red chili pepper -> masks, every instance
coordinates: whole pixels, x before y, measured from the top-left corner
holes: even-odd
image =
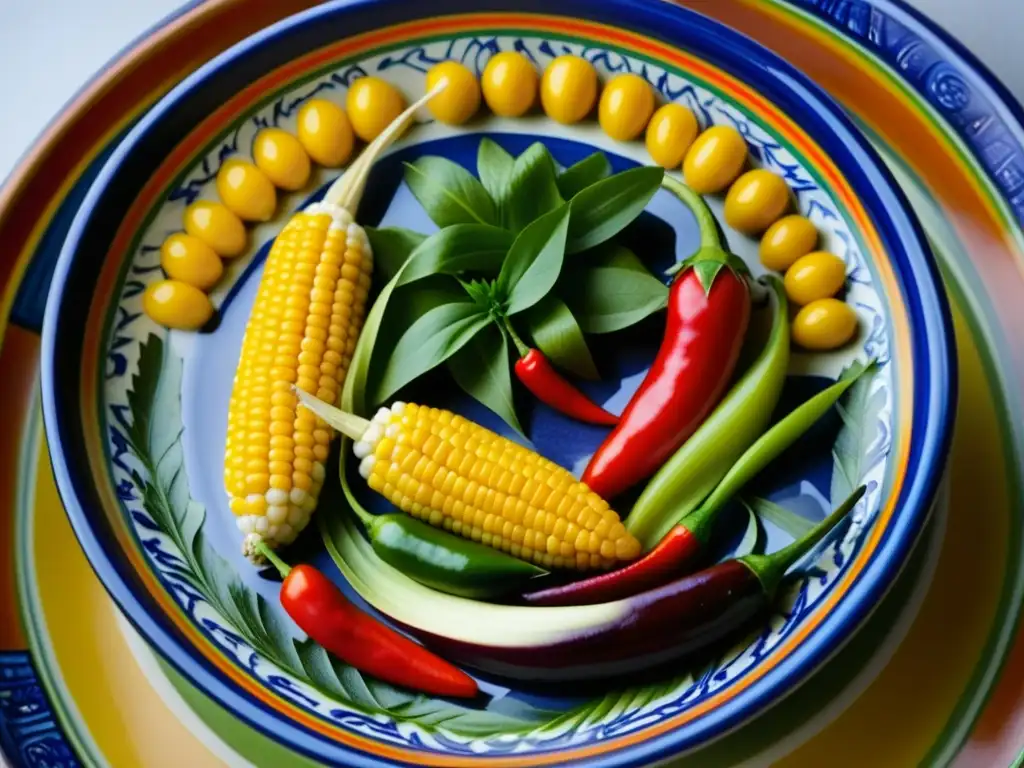
[[[515,363],[515,372],[518,378],[534,396],[552,408],[566,415],[581,421],[601,425],[616,425],[619,419],[596,404],[561,375],[538,349],[530,349]]]
[[[436,643],[474,667],[523,680],[559,680],[617,678],[706,649],[749,631],[772,607],[785,574],[850,512],[866,491],[862,485],[832,513],[799,539],[771,554],[751,554],[727,560],[617,603],[624,614],[602,627],[575,632],[568,628],[565,636],[546,646],[479,646],[447,638],[432,637]]]
[[[684,525],[678,524],[646,555],[626,567],[567,584],[536,591],[523,596],[524,601],[532,605],[545,606],[584,605],[607,602],[632,596],[641,592],[658,587],[694,569],[696,561],[703,550],[703,541]]]
[[[692,203],[701,228],[702,247],[695,255],[681,264],[670,290],[666,328],[656,359],[623,413],[618,424],[594,454],[581,480],[602,497],[610,500],[654,473],[696,430],[724,395],[738,359],[750,317],[750,295],[743,262],[717,245],[719,238],[713,218],[701,199],[687,189],[681,193],[674,186],[680,183],[666,176],[664,186]]]
[[[309,637],[342,660],[361,671],[388,682],[435,695],[470,698],[479,694],[476,682],[464,672],[362,611],[352,604],[328,578],[312,566],[302,565],[291,568],[278,558],[266,545],[261,543],[257,547],[275,566],[284,578],[280,596],[281,604],[289,615]]]

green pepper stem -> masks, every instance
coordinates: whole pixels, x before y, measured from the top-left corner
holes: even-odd
[[[501,323],[500,327],[508,334],[516,348],[519,358],[525,357],[530,351],[530,347],[525,344],[515,331],[507,317],[502,317]]]
[[[264,556],[277,570],[283,578],[287,578],[291,571],[291,567],[278,557],[269,546],[266,545],[264,541],[261,540],[255,543],[255,550]]]
[[[739,559],[752,571],[761,583],[766,594],[773,595],[788,569],[807,553],[815,545],[839,522],[843,519],[860,500],[866,492],[866,485],[861,485],[834,511],[812,529],[804,536],[778,551],[769,555],[751,554]]]
[[[692,211],[696,219],[700,235],[700,250],[714,248],[721,249],[722,245],[715,219],[704,200],[695,192],[682,182],[665,174],[661,183],[664,188],[671,193]]]
[[[684,523],[689,531],[705,544],[710,536],[713,518],[726,502],[777,457],[786,450],[829,410],[850,387],[866,372],[873,369],[873,362],[852,370],[837,382],[805,401],[767,431],[744,452],[699,508],[686,517]]]

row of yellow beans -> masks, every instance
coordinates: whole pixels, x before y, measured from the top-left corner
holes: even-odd
[[[831,253],[816,249],[819,234],[813,224],[805,217],[793,214],[779,219],[765,233],[760,244],[760,258],[764,267],[784,273],[784,285],[791,303],[802,307],[793,319],[792,338],[802,347],[813,350],[830,350],[843,346],[854,336],[857,326],[856,314],[849,305],[834,298],[845,284],[846,267],[843,261]]]
[[[221,202],[198,201],[187,207],[184,216],[184,233],[171,234],[161,246],[161,265],[168,278],[149,284],[143,298],[143,309],[150,318],[165,327],[194,330],[205,325],[214,312],[207,293],[224,273],[222,260],[240,255],[246,248],[247,236],[244,222],[264,222],[272,219],[277,207],[277,188],[292,192],[304,188],[310,179],[313,161],[325,167],[340,167],[351,157],[356,136],[369,143],[405,108],[405,100],[394,86],[378,78],[366,77],[355,80],[347,92],[346,109],[324,99],[311,99],[298,112],[296,136],[280,128],[261,129],[253,143],[253,161],[234,157],[223,163],[214,182]]]
[[[809,219],[798,215],[784,216],[793,200],[784,178],[763,168],[742,172],[748,161],[747,145],[740,133],[732,126],[714,126],[702,133],[694,113],[683,105],[670,103],[656,109],[655,93],[647,81],[633,73],[613,76],[600,92],[596,68],[580,56],[564,55],[553,59],[539,78],[531,61],[519,52],[502,52],[489,59],[479,83],[470,69],[455,61],[440,62],[427,72],[426,89],[434,87],[443,77],[449,80],[449,88],[427,106],[437,120],[450,124],[463,124],[478,112],[482,98],[496,115],[518,118],[533,108],[539,91],[542,110],[561,124],[574,124],[590,115],[597,101],[598,121],[604,131],[616,141],[631,141],[645,132],[645,146],[655,163],[669,169],[681,167],[687,184],[700,194],[716,194],[728,189],[724,207],[726,222],[737,231],[753,236],[762,234],[761,257],[766,266],[786,273],[784,282],[790,299],[795,305],[808,305],[794,319],[793,336],[800,345],[812,349],[831,349],[846,343],[856,330],[856,316],[848,306],[832,299],[845,282],[845,264],[834,255],[814,250],[819,235]]]
[[[739,175],[747,161],[746,145],[738,131],[728,126],[714,126],[691,141],[683,160],[683,174],[689,186],[702,194],[713,194],[727,189],[724,206],[725,220],[732,228],[751,236],[761,235],[760,258],[765,267],[785,273],[784,282],[788,297],[795,305],[803,307],[792,320],[792,337],[798,345],[810,350],[831,350],[846,344],[856,333],[857,318],[851,307],[833,297],[841,290],[845,282],[845,264],[833,254],[815,250],[819,234],[811,221],[798,214],[785,215],[792,203],[792,194],[782,177],[764,169],[753,169]]]

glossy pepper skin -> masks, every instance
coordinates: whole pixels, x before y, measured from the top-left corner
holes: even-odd
[[[567,584],[547,588],[523,595],[523,601],[531,605],[544,606],[586,605],[611,601],[629,597],[644,591],[656,588],[692,570],[703,549],[701,541],[685,526],[677,524],[650,553],[625,567]]]
[[[696,430],[724,395],[736,366],[749,321],[751,302],[745,267],[736,257],[722,250],[713,218],[700,198],[673,179],[665,177],[664,185],[695,211],[701,231],[701,248],[677,273],[670,290],[665,334],[654,363],[622,414],[618,424],[594,454],[581,480],[602,497],[612,499],[653,474]]]
[[[473,699],[480,691],[471,677],[418,644],[388,627],[352,604],[328,578],[315,568],[303,564],[290,569],[271,550],[261,543],[259,549],[278,569],[284,578],[281,588],[280,601],[287,613],[306,634],[329,652],[359,670],[384,681],[434,695]]]
[[[579,605],[599,603],[630,596],[657,587],[694,570],[704,554],[718,514],[740,490],[811,428],[861,376],[873,370],[873,364],[856,363],[847,369],[836,383],[810,398],[778,422],[747,449],[698,508],[683,517],[646,556],[624,568],[560,586],[538,591],[524,596],[526,602],[537,605]]]
[[[706,649],[751,629],[770,612],[784,574],[845,517],[863,496],[866,487],[860,486],[839,507],[804,536],[778,551],[767,555],[753,554],[725,561],[620,602],[628,603],[628,616],[608,626],[542,647],[484,647],[420,632],[434,645],[473,667],[521,679],[564,680],[618,677]]]
[[[542,568],[489,547],[456,536],[403,514],[369,515],[370,520],[363,520],[374,550],[383,560],[413,579],[442,592],[475,599],[492,598],[519,589],[528,581],[546,573]]]
[[[598,425],[615,425],[619,423],[619,418],[600,407],[561,375],[542,352],[536,349],[529,349],[516,363],[514,368],[517,378],[539,400],[555,410],[577,420]]]

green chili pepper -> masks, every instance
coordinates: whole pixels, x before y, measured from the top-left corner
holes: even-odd
[[[710,535],[709,524],[717,511],[723,506],[744,486],[787,449],[825,414],[856,381],[866,373],[875,369],[874,360],[866,364],[858,362],[846,370],[837,382],[810,398],[778,422],[751,445],[736,462],[721,481],[697,509],[686,517],[686,527],[693,532],[701,531],[705,540]]]
[[[675,524],[696,508],[715,488],[749,446],[763,434],[781,394],[788,366],[790,340],[786,297],[782,282],[774,275],[763,278],[768,283],[776,304],[772,327],[767,343],[758,357],[699,428],[672,456],[653,477],[637,501],[626,521],[627,530],[639,539],[645,552],[656,546]]]
[[[439,591],[460,596],[483,599],[522,589],[528,580],[548,573],[541,568],[479,543],[458,537],[403,514],[375,515],[363,508],[351,489],[346,472],[347,458],[352,456],[351,441],[343,437],[339,468],[342,490],[350,507],[365,529],[375,552],[380,558],[410,578]],[[407,262],[382,290],[369,313],[351,362],[341,401],[344,410],[361,415],[366,410],[365,388],[374,346],[384,313],[392,294],[401,281],[405,268],[411,262]]]
[[[485,599],[520,589],[528,580],[546,574],[541,568],[474,541],[460,538],[408,516],[398,513],[375,515],[357,509],[356,513],[367,532],[374,550],[381,559],[411,578],[436,590],[468,598]]]

